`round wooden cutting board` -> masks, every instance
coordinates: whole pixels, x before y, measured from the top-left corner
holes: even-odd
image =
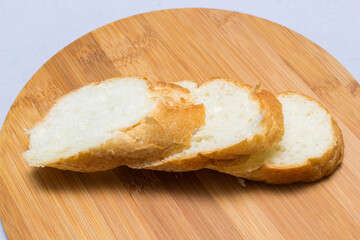
[[[332,57],[317,45],[300,35],[284,27],[260,18],[234,12],[210,9],[177,9],[147,13],[120,20],[98,29],[82,37],[63,49],[47,62],[30,80],[21,92],[12,106],[1,131],[0,154],[1,160],[0,191],[0,217],[9,239],[345,239],[360,239],[360,87],[353,77]],[[261,87],[275,93],[286,91],[298,91],[321,101],[335,116],[343,132],[345,143],[345,153],[344,162],[333,175],[315,183],[276,186],[246,180],[247,187],[243,189],[235,177],[208,170],[185,173],[170,173],[145,170],[133,170],[123,166],[110,171],[87,174],[46,168],[30,168],[21,156],[28,146],[28,136],[23,133],[42,118],[57,98],[70,91],[89,83],[123,75],[142,75],[153,81],[178,81],[188,79],[203,83],[213,77],[225,77],[253,85],[261,83]]]

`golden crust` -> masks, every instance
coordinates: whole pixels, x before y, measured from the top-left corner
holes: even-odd
[[[90,172],[106,170],[122,165],[127,165],[131,167],[136,167],[165,157],[171,154],[179,152],[190,145],[191,139],[194,129],[204,124],[205,120],[205,110],[203,104],[195,105],[187,89],[171,84],[162,83],[154,85],[144,78],[141,78],[147,81],[150,90],[158,101],[156,107],[144,118],[137,124],[126,129],[119,130],[116,136],[98,147],[92,148],[65,159],[59,159],[43,165],[46,166],[84,172]]]
[[[225,159],[227,160],[212,159],[199,154],[197,155],[193,155],[187,158],[176,158],[172,159],[162,160],[156,162],[141,166],[141,168],[152,170],[156,170],[174,172],[180,172],[200,170],[200,169],[207,168],[214,169],[220,167],[224,167],[235,166],[239,165],[248,160],[251,157],[247,155],[240,156],[235,159]]]
[[[344,143],[342,134],[340,128],[332,116],[331,116],[333,136],[333,144],[321,157],[309,159],[301,165],[285,166],[278,166],[258,164],[252,164],[251,159],[244,164],[241,164],[236,167],[226,168],[216,167],[211,169],[215,170],[251,180],[262,181],[273,184],[288,184],[296,182],[309,182],[318,180],[332,173],[343,160],[344,148]],[[278,95],[283,95],[296,94],[301,95],[309,100],[317,102],[313,99],[307,96],[301,94],[290,92],[286,92]],[[319,105],[329,114],[329,112],[323,105],[318,102]]]
[[[265,90],[257,91],[257,89],[253,90],[249,85],[244,84],[228,79],[223,79],[233,83],[238,86],[252,90],[251,96],[260,103],[261,111],[265,113],[263,121],[261,123],[264,128],[264,133],[255,135],[251,140],[245,140],[235,145],[226,148],[211,152],[194,154],[189,156],[174,158],[156,162],[148,166],[143,167],[147,169],[169,171],[188,171],[197,170],[203,168],[212,168],[238,165],[248,160],[253,155],[259,154],[265,151],[276,143],[281,141],[284,131],[282,108],[282,106],[275,96]],[[210,82],[218,79],[212,78]]]

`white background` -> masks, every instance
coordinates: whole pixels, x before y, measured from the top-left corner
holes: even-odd
[[[254,15],[279,23],[307,37],[325,49],[347,68],[350,73],[359,81],[360,73],[360,0],[234,0],[107,0],[82,1],[78,0],[12,0],[0,0],[0,126],[1,126],[12,103],[24,85],[31,77],[47,60],[64,47],[81,36],[101,26],[119,19],[144,12],[172,8],[195,7],[217,8],[236,11]],[[6,239],[4,232],[0,225],[0,239]]]

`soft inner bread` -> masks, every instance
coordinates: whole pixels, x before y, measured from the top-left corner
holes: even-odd
[[[254,100],[251,95],[252,89],[247,87],[237,87],[232,81],[219,80],[215,80],[198,88],[194,82],[183,82],[178,84],[189,89],[197,104],[204,104],[206,111],[205,125],[200,128],[192,137],[191,147],[178,154],[177,156],[182,156],[190,154],[212,152],[238,143],[246,139],[250,139],[255,135],[264,131],[264,125],[260,124],[264,118],[265,110],[262,110],[259,102]]]
[[[117,130],[129,127],[139,122],[149,112],[155,108],[156,104],[156,99],[152,98],[151,93],[148,88],[147,82],[137,78],[127,78],[127,79],[107,81],[97,85],[94,84],[86,86],[76,91],[71,93],[57,103],[49,112],[46,119],[34,128],[29,131],[30,135],[30,142],[31,150],[27,151],[25,155],[27,159],[31,159],[34,164],[58,158],[65,158],[77,153],[105,142],[113,137],[117,134]]]
[[[271,183],[288,183],[302,181],[312,181],[320,178],[333,172],[337,166],[342,161],[343,151],[343,142],[341,132],[333,118],[327,110],[318,102],[306,96],[299,94],[290,92],[279,94],[277,97],[282,104],[283,108],[285,133],[282,140],[264,153],[253,157],[247,162],[234,167],[218,167],[214,169],[237,176],[255,180],[264,181]]]
[[[186,149],[179,153],[172,155],[165,159],[154,163],[146,168],[173,171],[178,171],[193,170],[212,165],[235,164],[234,159],[243,156],[255,155],[264,151],[280,140],[283,134],[283,121],[281,105],[275,97],[266,91],[259,91],[250,87],[231,80],[223,79],[214,79],[199,87],[196,83],[188,81],[178,82],[177,84],[190,90],[192,96],[197,104],[204,104],[206,115],[205,124],[193,135],[190,148]]]
[[[91,84],[73,92],[60,99],[50,110],[43,121],[37,124],[33,129],[29,130],[30,136],[29,150],[24,153],[24,157],[30,165],[41,166],[49,166],[80,171],[93,171],[109,169],[122,164],[137,165],[152,159],[158,159],[172,153],[177,152],[190,145],[191,136],[195,128],[201,126],[204,121],[204,109],[202,105],[195,105],[189,91],[176,85],[161,83],[153,85],[145,79],[136,77],[126,77],[124,78],[112,79],[95,84]]]

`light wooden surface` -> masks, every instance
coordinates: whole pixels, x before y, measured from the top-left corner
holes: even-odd
[[[109,24],[82,37],[63,49],[45,64],[32,78],[20,93],[10,110],[1,131],[0,152],[1,161],[0,180],[0,216],[9,239],[275,239],[360,239],[360,86],[346,70],[332,57],[322,49],[302,36],[284,27],[262,19],[234,12],[205,9],[180,9],[160,11],[138,15]],[[28,146],[28,136],[24,135],[24,129],[30,128],[42,117],[59,96],[91,82],[128,74],[144,75],[153,81],[177,81],[187,79],[203,82],[212,77],[226,77],[255,85],[260,82],[264,88],[274,93],[291,90],[301,92],[321,101],[335,116],[344,134],[345,146],[344,162],[333,175],[316,183],[275,186],[247,181],[247,188],[242,188],[235,177],[207,170],[185,173],[168,173],[145,170],[132,170],[123,166],[111,171],[88,174],[45,168],[29,168],[20,155]]]

